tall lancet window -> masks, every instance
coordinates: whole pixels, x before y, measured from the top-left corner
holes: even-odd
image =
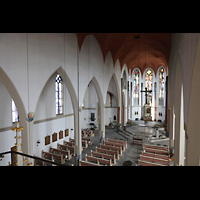
[[[164,69],[162,66],[159,71],[159,97],[158,95],[159,99],[159,104],[160,106],[164,106],[164,94],[165,88],[164,90],[165,86],[165,74]]]
[[[19,122],[19,117],[18,112],[14,101],[12,98],[12,121],[13,123],[18,122]]]
[[[153,71],[150,69],[148,69],[145,74],[145,86],[147,89],[148,90],[152,90],[153,84]],[[152,102],[152,93],[147,93],[147,104],[148,102],[151,106]]]
[[[137,69],[135,69],[133,73],[133,93],[134,105],[139,105],[139,83],[140,85],[139,80],[140,76],[139,75],[139,70]]]
[[[63,114],[63,84],[62,79],[60,75],[57,75],[56,77],[55,86],[56,102],[56,115],[60,115]]]

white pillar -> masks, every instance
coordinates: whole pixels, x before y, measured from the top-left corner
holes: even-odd
[[[74,148],[75,158],[75,166],[78,166],[78,160],[81,159],[82,151],[82,144],[81,139],[82,141],[81,132],[81,113],[82,109],[80,107],[77,113],[77,110],[75,110],[74,121],[74,134],[75,144]]]
[[[127,90],[124,90],[124,100],[125,98],[124,105],[124,125],[126,125],[127,121],[127,108],[128,110],[127,102],[127,98],[128,100],[127,95]]]
[[[96,122],[98,129],[99,127],[99,105],[97,101],[96,106]]]
[[[104,105],[100,107],[100,141],[102,144],[105,139],[105,105]]]

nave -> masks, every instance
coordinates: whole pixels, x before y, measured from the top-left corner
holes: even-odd
[[[145,128],[143,121],[139,121],[135,124],[137,125],[127,127],[125,132],[121,127],[120,132],[119,130],[118,134],[116,129],[111,129],[107,128],[106,131],[106,141],[108,140],[107,138],[120,141],[126,141],[127,143],[127,147],[123,152],[122,150],[122,155],[119,155],[118,160],[116,157],[116,162],[111,165],[114,166],[125,166],[127,162],[128,164],[132,166],[139,166],[138,160],[139,161],[142,157],[142,153],[144,158],[148,160],[149,159],[148,155],[152,156],[152,153],[145,152],[144,149],[146,148],[145,145],[150,145],[158,147],[164,147],[168,148],[169,146],[169,138],[165,136],[164,140],[160,137],[161,138],[156,139],[156,134],[154,128],[150,127],[158,123],[152,122],[148,122],[148,124]],[[101,149],[100,140],[100,136],[97,130],[94,130],[94,136],[92,137],[87,137],[92,140],[92,144],[87,147],[88,148],[83,148],[82,155],[82,161],[85,162],[86,160],[86,156],[91,159],[92,159],[91,155],[91,151],[94,152],[96,151],[96,148]],[[65,161],[64,165],[69,166],[75,166],[75,157],[73,156],[72,155],[71,159]],[[143,144],[138,146],[137,142],[133,144],[133,138],[142,138],[143,140]],[[173,167],[173,163],[171,160],[169,164],[169,165]],[[160,155],[161,156],[161,162],[164,157],[164,155]],[[163,136],[165,134],[160,133],[160,136]],[[95,164],[94,166],[97,164],[93,161],[91,162]],[[159,154],[153,154],[155,155],[159,155]],[[159,166],[159,163],[155,163],[158,164]],[[149,164],[148,161],[147,164]]]

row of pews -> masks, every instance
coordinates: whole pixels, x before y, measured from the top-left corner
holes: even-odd
[[[170,159],[169,148],[164,146],[153,145],[149,144],[144,144],[142,154],[140,155],[140,159],[138,159],[138,166],[170,166]]]
[[[69,138],[69,142],[68,142],[64,140],[62,144],[57,143],[57,148],[53,148],[51,147],[49,148],[49,152],[44,152],[46,151],[42,150],[42,158],[63,164],[65,164],[65,162],[71,159],[74,154],[75,143],[74,139]],[[89,147],[87,146],[92,145],[93,141],[89,138],[86,138],[82,137],[82,152],[83,150],[83,149]],[[43,162],[42,164],[43,166],[48,165]],[[73,164],[72,165],[73,167]]]
[[[127,141],[121,140],[111,139],[107,138],[107,141],[104,141],[104,144],[100,144],[100,147],[96,147],[94,152],[91,149],[91,154],[90,156],[86,154],[85,157],[85,161],[80,160],[79,162],[79,166],[113,166],[119,158],[120,155],[126,150],[127,146]]]

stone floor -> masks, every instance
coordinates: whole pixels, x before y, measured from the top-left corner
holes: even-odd
[[[130,160],[132,162],[132,166],[136,166],[138,162],[138,159],[142,151],[142,146],[134,144],[132,144],[132,140],[133,136],[138,136],[143,137],[143,139],[144,143],[157,145],[168,146],[169,146],[169,138],[161,139],[150,139],[152,138],[150,137],[155,135],[155,130],[151,126],[155,124],[155,122],[148,122],[147,126],[145,127],[143,121],[137,121],[137,125],[128,127],[125,129],[129,132],[124,132],[124,131],[117,133],[116,129],[106,129],[105,137],[114,139],[125,140],[127,141],[127,148],[126,150],[119,159],[114,166],[123,166],[124,161]],[[94,131],[95,135],[95,136],[90,138],[93,140],[93,144],[83,150],[82,155],[82,160],[85,160],[85,154],[90,155],[91,150],[95,151],[96,146],[100,148],[100,139],[98,131]],[[75,163],[75,159],[73,156],[71,160],[66,162],[66,165],[70,165]]]

